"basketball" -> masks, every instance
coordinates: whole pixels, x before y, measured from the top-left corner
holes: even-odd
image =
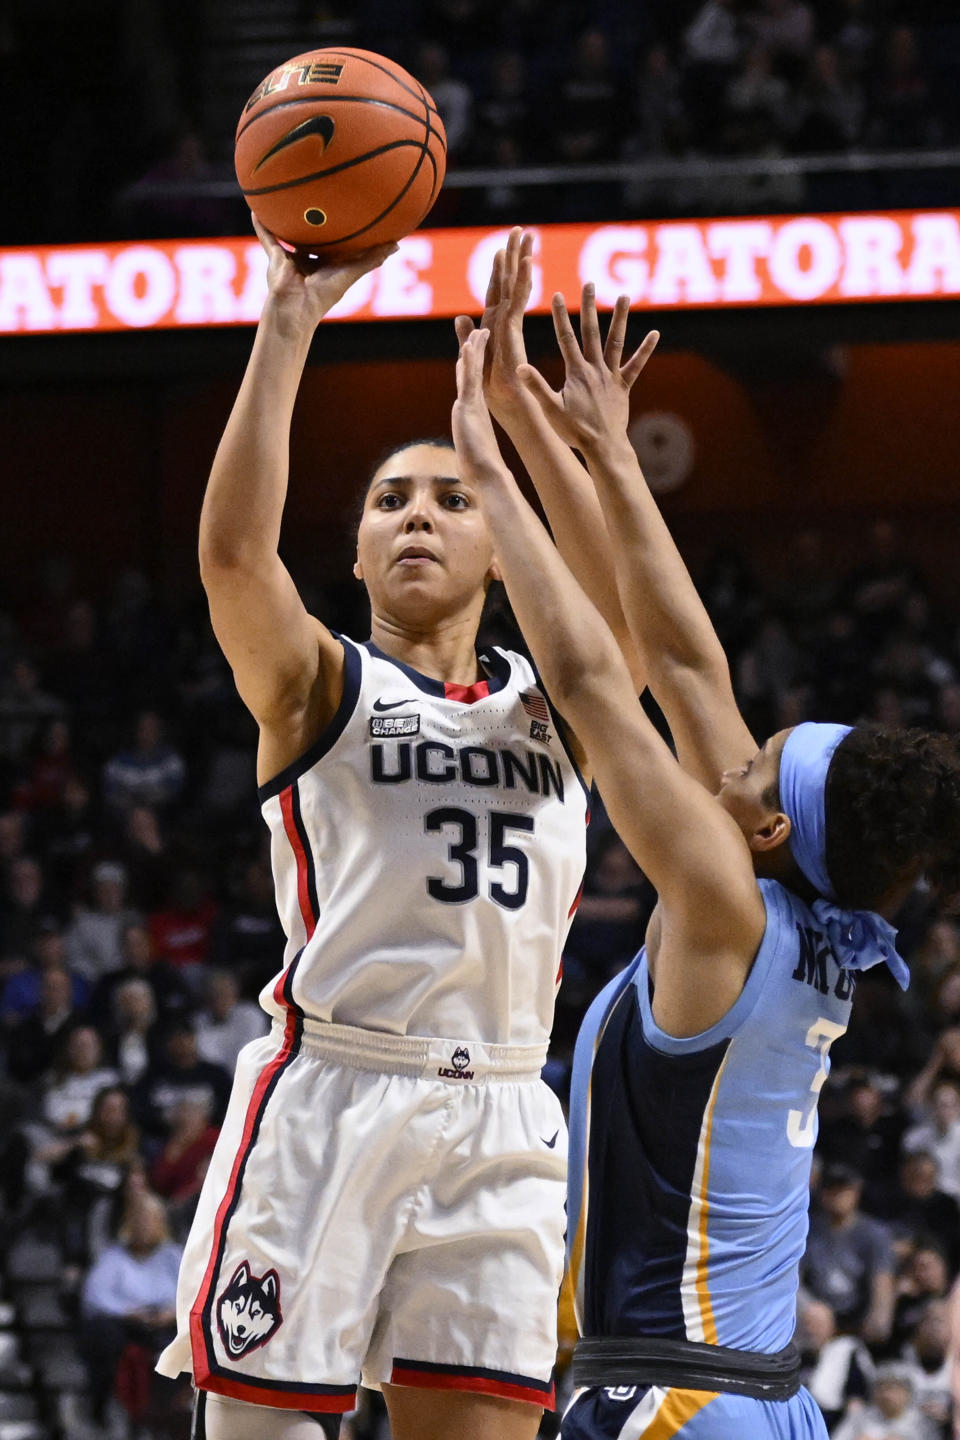
[[[334,260],[366,248],[400,239],[421,223],[433,205],[445,176],[446,142],[444,127],[431,96],[407,71],[382,55],[351,48],[322,48],[298,56],[273,70],[251,95],[240,118],[235,139],[235,168],[241,188],[254,215],[286,246],[320,258]]]

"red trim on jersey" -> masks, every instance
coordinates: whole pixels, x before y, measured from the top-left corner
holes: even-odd
[[[190,1311],[190,1329],[194,1374],[201,1388],[217,1388],[208,1368],[203,1321],[203,1316],[214,1280],[224,1221],[232,1206],[240,1173],[255,1132],[263,1098],[274,1076],[286,1063],[297,1040],[299,1018],[293,1008],[288,1010],[283,1042],[276,1056],[265,1066],[256,1083],[247,1108],[242,1135],[234,1160],[227,1186],[216,1215],[208,1265],[196,1299]]]
[[[469,686],[464,686],[444,681],[444,698],[455,701],[471,704],[490,695],[489,681],[484,680]]]
[[[279,795],[285,832],[295,856],[297,867],[297,889],[299,906],[306,933],[306,940],[310,940],[316,927],[317,919],[311,904],[308,881],[307,858],[305,847],[297,827],[293,811],[293,785],[285,788]]]
[[[315,1393],[308,1390],[281,1390],[246,1382],[224,1378],[208,1373],[194,1375],[195,1383],[200,1389],[236,1399],[279,1409],[329,1413],[343,1413],[355,1407],[356,1394],[327,1395]]]
[[[574,900],[568,912],[568,919],[572,919],[579,907],[583,896],[584,882],[581,880],[581,884]]]
[[[553,1385],[544,1390],[495,1379],[489,1376],[472,1373],[458,1373],[451,1367],[450,1373],[438,1373],[434,1371],[423,1371],[407,1366],[399,1367],[395,1365],[391,1375],[391,1384],[422,1388],[451,1389],[481,1393],[532,1403],[550,1410],[555,1409],[555,1393]]]

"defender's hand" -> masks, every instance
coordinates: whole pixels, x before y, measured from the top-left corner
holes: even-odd
[[[512,228],[505,248],[498,251],[494,260],[479,328],[489,330],[490,338],[485,352],[484,387],[487,405],[497,419],[505,422],[510,413],[529,404],[529,398],[517,375],[518,368],[527,362],[523,336],[523,319],[532,289],[533,236],[519,227]],[[461,345],[474,330],[474,323],[470,317],[462,315],[455,319],[456,334]]]
[[[484,360],[489,340],[489,332],[483,328],[469,332],[463,340],[457,364],[457,398],[452,409],[452,434],[456,451],[466,474],[476,482],[508,475],[500,454],[483,391]]]
[[[660,337],[658,331],[651,331],[625,364],[621,363],[630,303],[627,296],[618,296],[604,345],[602,341],[593,284],[583,286],[580,315],[582,344],[577,339],[562,294],[555,294],[552,306],[555,332],[565,365],[565,384],[559,393],[553,391],[538,371],[528,364],[522,365],[517,375],[537,401],[557,434],[569,445],[580,448],[626,428],[629,418],[629,399],[631,388],[648,361]]]

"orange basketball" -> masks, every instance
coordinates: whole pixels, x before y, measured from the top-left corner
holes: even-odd
[[[248,100],[236,129],[235,170],[247,203],[264,226],[289,246],[322,258],[335,258],[405,236],[422,222],[434,203],[445,175],[446,137],[436,106],[424,87],[397,64],[378,54],[351,48],[321,48],[296,57],[272,71]]]

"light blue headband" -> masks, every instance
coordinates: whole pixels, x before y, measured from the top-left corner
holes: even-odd
[[[779,781],[781,806],[791,821],[790,850],[800,870],[822,897],[813,904],[814,915],[824,926],[841,967],[849,970],[864,970],[885,961],[902,990],[909,985],[909,970],[895,948],[897,931],[880,915],[870,910],[849,910],[838,905],[826,866],[825,788],[827,773],[836,748],[851,729],[847,726],[806,722],[793,728],[782,750]]]

